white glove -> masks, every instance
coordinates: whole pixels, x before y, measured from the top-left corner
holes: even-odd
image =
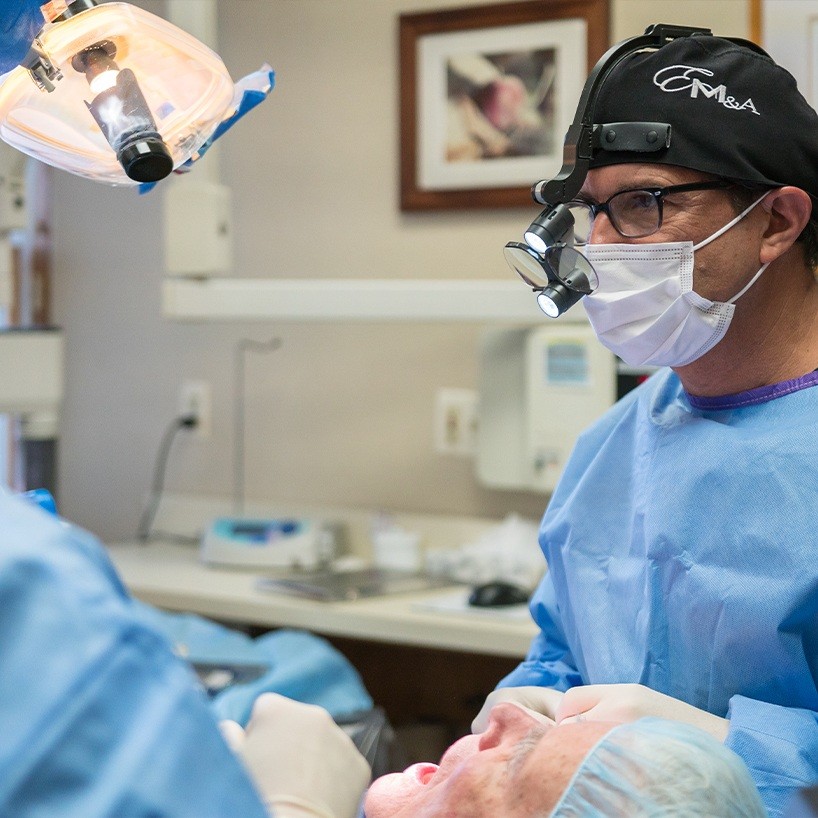
[[[322,708],[293,701],[275,693],[265,693],[258,697],[245,731],[236,722],[222,721],[220,727],[227,743],[242,760],[271,815],[277,818],[355,818],[363,792],[370,779],[370,768],[351,740]]]
[[[225,741],[234,754],[240,755],[245,739],[245,732],[241,725],[232,720],[225,719],[219,722],[218,726]]]
[[[510,701],[542,714],[553,720],[556,720],[556,713],[564,694],[552,688],[528,686],[524,687],[510,687],[494,690],[487,698],[478,714],[472,722],[472,733],[482,733],[487,729],[489,721],[489,713],[494,706],[502,702]]]
[[[645,716],[653,716],[686,723],[704,730],[721,742],[727,737],[729,721],[674,698],[638,684],[609,684],[573,687],[565,693],[556,711],[555,719],[559,724],[588,720],[622,722],[630,722]]]

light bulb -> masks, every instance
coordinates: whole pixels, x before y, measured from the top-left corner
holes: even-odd
[[[94,95],[98,95],[104,91],[115,86],[119,72],[117,69],[109,69],[99,74],[89,81],[89,86]]]
[[[537,296],[537,303],[540,308],[548,317],[555,318],[559,316],[560,312],[559,308],[551,297],[544,292],[540,292]]]
[[[526,231],[524,235],[524,239],[528,245],[531,248],[541,255],[544,254],[547,246],[544,240],[537,234],[531,231]]]

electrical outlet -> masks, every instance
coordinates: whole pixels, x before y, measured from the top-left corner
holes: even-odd
[[[192,416],[197,418],[197,425],[191,432],[201,438],[209,438],[211,431],[211,396],[210,385],[207,381],[193,380],[185,380],[180,387],[178,411],[180,416]]]
[[[449,388],[439,389],[436,399],[434,426],[435,451],[440,454],[448,454],[466,456],[474,455],[476,448],[477,424],[477,393],[473,390]]]

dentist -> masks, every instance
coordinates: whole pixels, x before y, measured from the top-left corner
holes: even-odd
[[[818,231],[812,207],[818,196],[818,116],[800,94],[792,77],[763,53],[698,31],[652,49],[636,49],[614,67],[602,85],[591,116],[610,131],[636,120],[670,124],[670,143],[650,153],[606,149],[604,137],[596,147],[581,191],[568,205],[575,220],[575,242],[598,274],[598,287],[582,301],[599,341],[628,364],[660,368],[580,437],[541,523],[540,541],[549,569],[530,606],[540,630],[525,661],[501,682],[474,723],[482,731],[492,704],[510,698],[564,722],[575,720],[627,721],[653,715],[699,726],[734,750],[746,763],[772,817],[780,816],[795,790],[818,780],[818,539],[811,512],[818,498]]]

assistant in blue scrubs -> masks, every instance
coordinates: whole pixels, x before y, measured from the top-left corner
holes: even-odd
[[[267,818],[267,812],[242,766],[222,739],[209,705],[189,666],[173,655],[170,645],[136,610],[96,539],[21,499],[3,494],[0,499],[0,736],[0,814],[11,816],[58,816],[62,818],[175,816]]]
[[[174,816],[265,818],[268,814],[245,771],[221,737],[208,704],[188,666],[174,656],[165,638],[142,622],[100,545],[89,535],[20,499],[3,494],[0,499],[0,737],[0,814],[20,818],[27,816],[95,817]],[[39,0],[4,0],[0,12],[0,74],[12,69],[24,58],[43,21]]]
[[[208,705],[188,667],[173,655],[164,637],[139,622],[127,594],[95,539],[20,499],[4,495],[0,497],[0,613],[0,814],[12,816],[44,815],[79,816],[238,815],[266,818],[266,811],[242,767],[222,739]],[[0,11],[0,73],[11,70],[24,58],[43,21],[39,0],[5,0]]]

